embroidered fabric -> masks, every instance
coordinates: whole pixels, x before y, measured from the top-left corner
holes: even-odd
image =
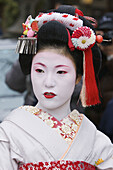
[[[77,110],[72,112],[66,117],[60,121],[59,121],[54,117],[46,112],[42,111],[42,110],[32,106],[21,106],[20,108],[26,109],[25,110],[30,112],[37,116],[41,119],[49,126],[52,128],[53,128],[65,139],[68,144],[72,144],[71,143],[75,137],[78,131],[82,121],[83,117],[84,116],[77,111]]]
[[[46,169],[51,170],[96,170],[96,167],[88,163],[81,161],[74,162],[67,160],[68,161],[62,160],[61,161],[57,161],[45,162],[40,162],[37,164],[30,163],[24,164],[19,166],[19,170],[48,170]]]

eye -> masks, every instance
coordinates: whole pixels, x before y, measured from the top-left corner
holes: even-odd
[[[41,69],[36,69],[35,71],[39,73],[43,73],[45,72]]]
[[[61,71],[57,71],[57,74],[66,74],[68,72],[64,71],[60,70]]]

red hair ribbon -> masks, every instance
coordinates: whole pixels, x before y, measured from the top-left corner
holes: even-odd
[[[68,36],[68,45],[71,51],[74,51],[75,49],[75,47],[72,42],[71,39],[70,33],[68,29],[67,28]]]
[[[83,83],[81,93],[81,101],[84,107],[98,104],[100,103],[99,95],[97,86],[96,82],[94,69],[93,64],[93,59],[92,52],[91,48],[89,48],[83,52],[84,54],[83,70],[84,71],[83,76]]]
[[[83,12],[80,10],[76,8],[75,11],[75,15],[78,14],[80,16],[84,16]]]

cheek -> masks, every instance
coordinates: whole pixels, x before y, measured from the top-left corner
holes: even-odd
[[[33,67],[31,67],[31,80],[33,86],[34,78],[34,74]]]
[[[71,75],[70,78],[70,80],[68,84],[68,87],[73,94],[73,92],[75,87],[76,81],[76,74],[75,70],[74,70]]]
[[[73,93],[75,87],[75,83],[76,81],[74,77],[73,79],[69,79],[71,80],[67,82],[66,86],[67,92]]]
[[[63,86],[61,92],[64,92],[64,96],[65,95],[71,96],[74,90],[76,81],[76,74],[74,70],[70,75],[71,76],[67,77],[67,79],[63,82]]]
[[[36,72],[34,67],[32,63],[31,72],[31,77],[32,85],[34,85],[40,81],[37,81],[37,72]],[[39,79],[39,78],[38,77],[38,79]]]
[[[38,82],[40,81],[37,81],[37,78],[35,70],[32,68],[31,69],[31,79],[33,90],[36,96],[38,95],[36,95],[38,91]]]
[[[33,81],[34,83],[36,79],[36,74],[34,72],[33,70],[31,73],[31,80],[33,85]]]
[[[76,71],[77,70],[73,69],[70,76],[70,82],[69,82],[71,85],[72,87],[72,85],[75,86],[76,80]]]

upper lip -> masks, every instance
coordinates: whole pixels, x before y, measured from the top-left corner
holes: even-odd
[[[56,94],[52,92],[45,92],[44,95],[52,95],[56,96]]]

